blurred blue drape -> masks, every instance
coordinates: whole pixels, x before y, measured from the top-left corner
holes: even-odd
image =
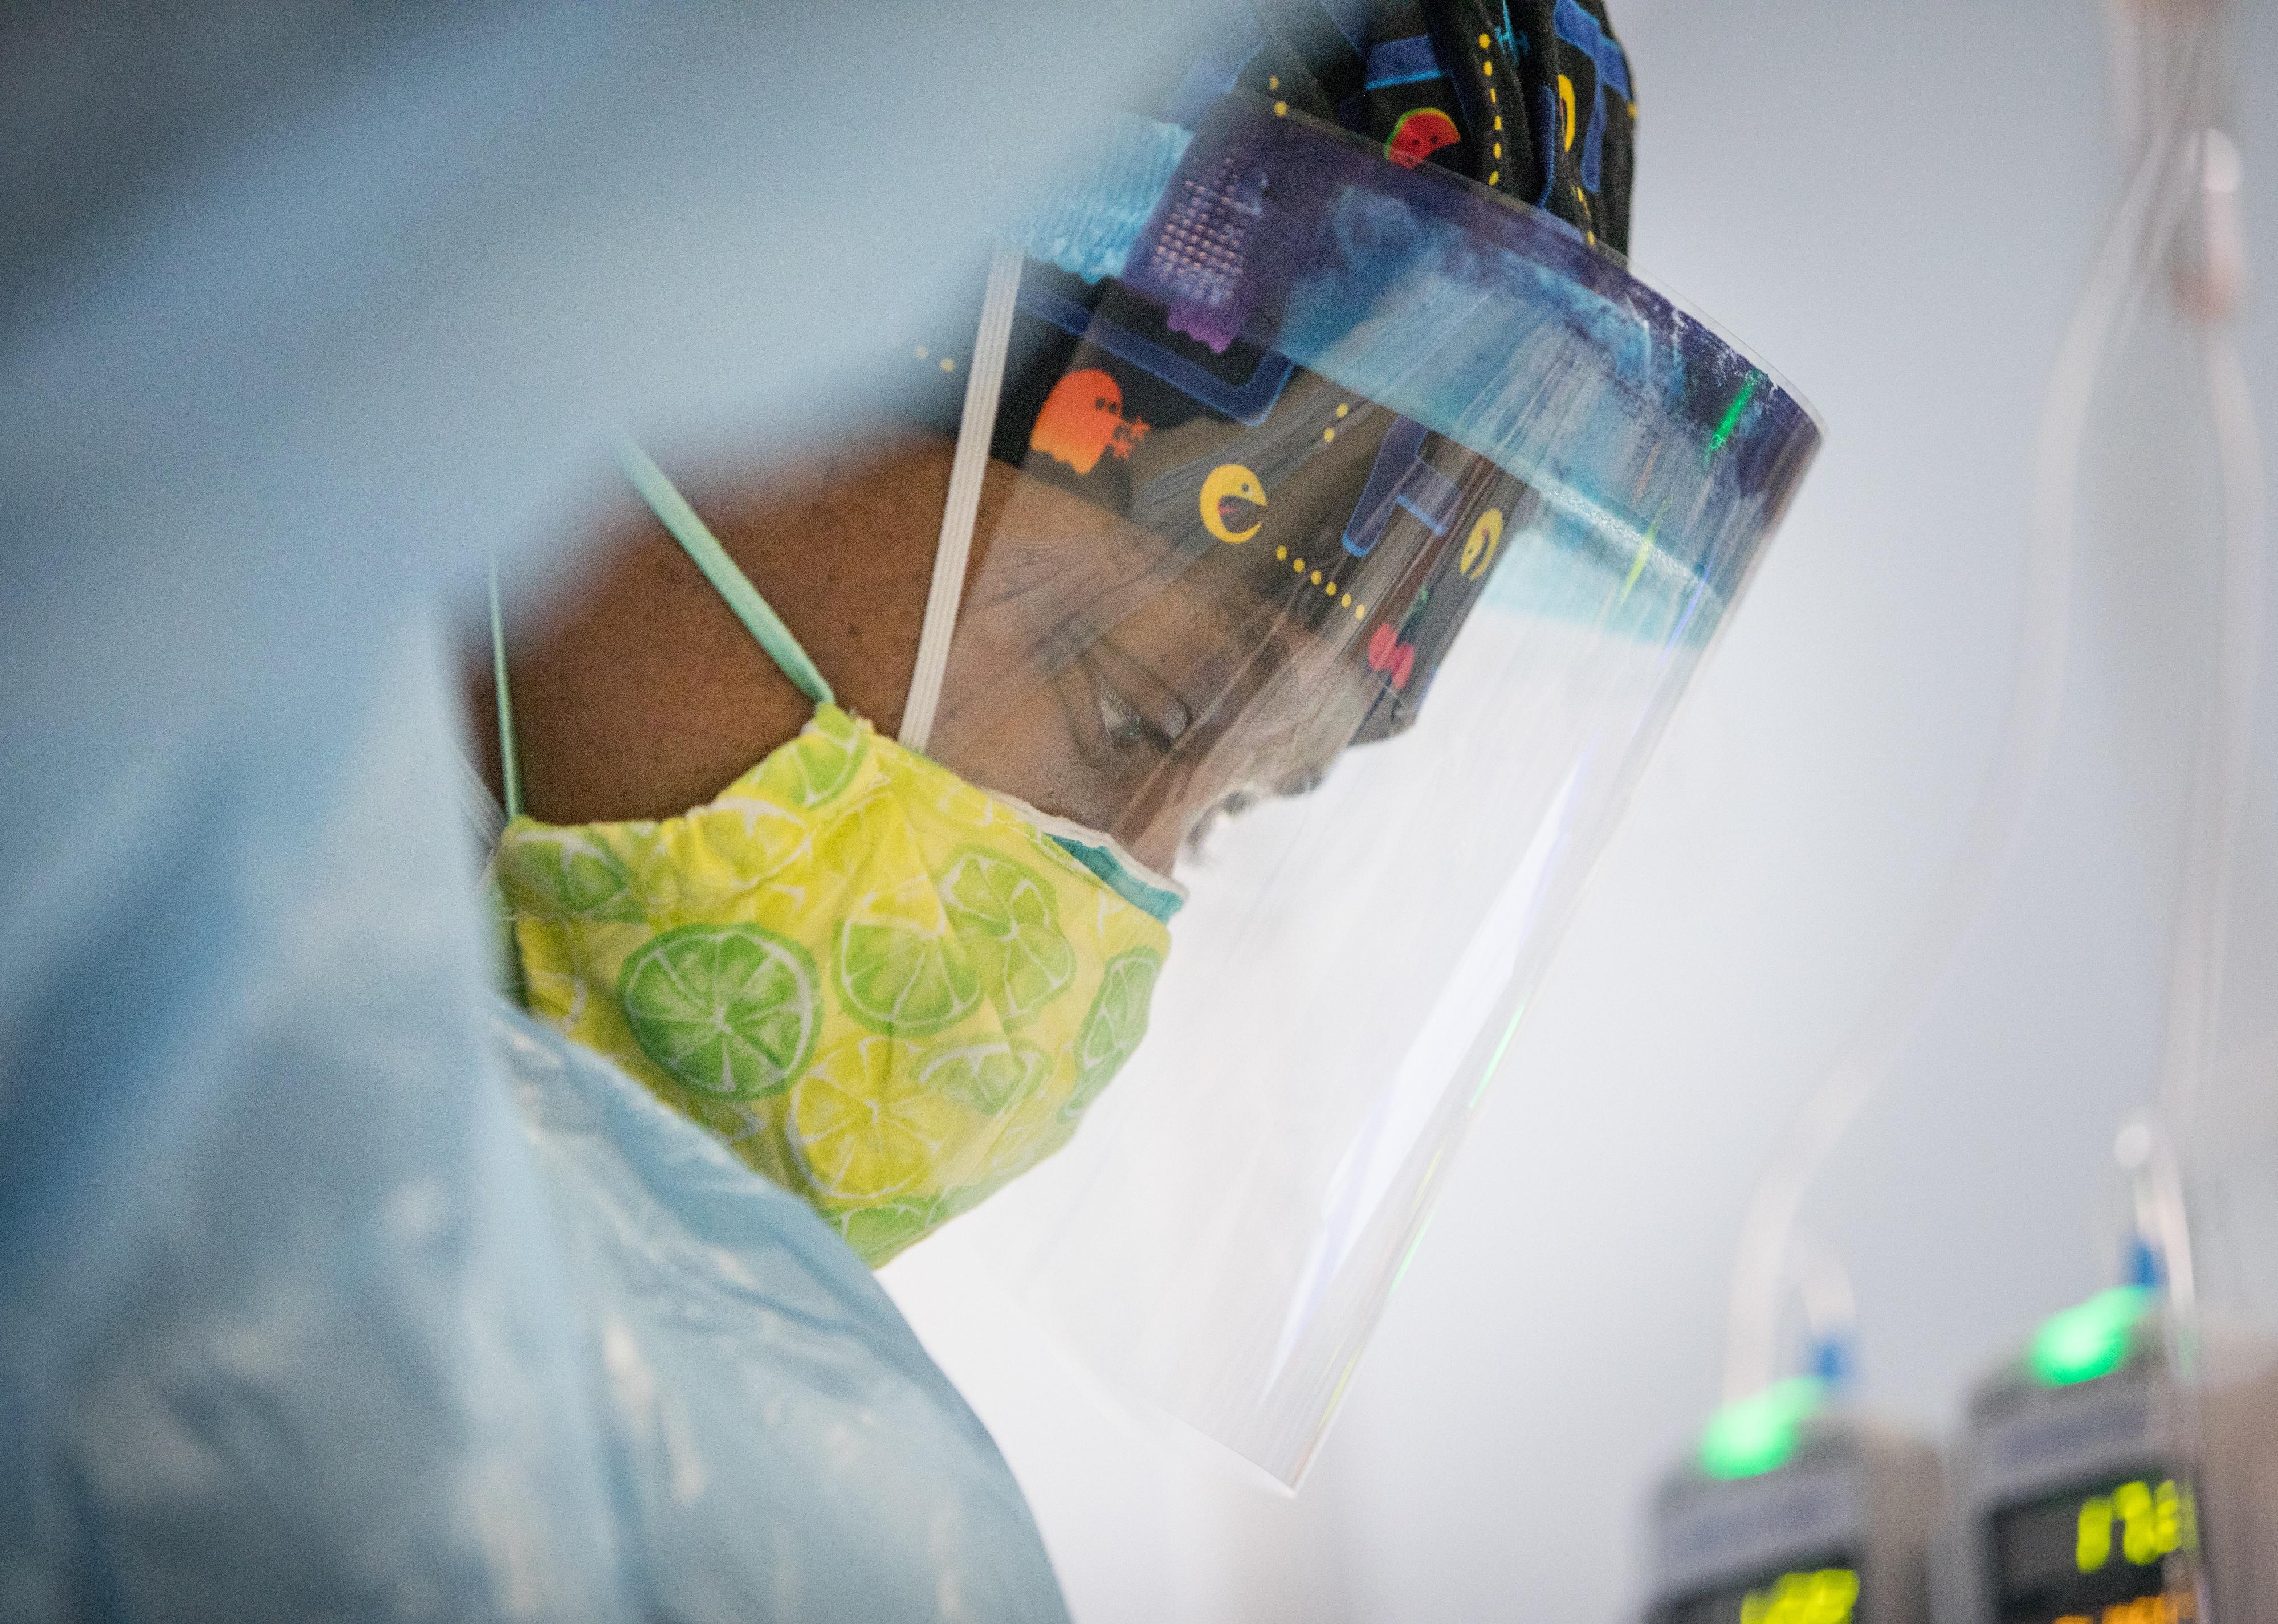
[[[1150,73],[1189,19],[1013,4],[559,8],[27,4],[0,22],[0,1617],[1059,1618],[1049,1564],[1003,1460],[867,1276],[821,1226],[614,1075],[489,1001],[455,782],[450,640],[494,551],[512,575],[554,568],[608,432],[752,451],[890,395],[868,358],[968,343],[972,315],[944,282],[1132,78]]]

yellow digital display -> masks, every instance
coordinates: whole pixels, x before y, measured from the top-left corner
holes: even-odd
[[[2116,1557],[2137,1567],[2146,1566],[2168,1554],[2195,1545],[2195,1540],[2187,1537],[2190,1501],[2172,1480],[2160,1482],[2156,1488],[2141,1480],[2119,1484],[2107,1495],[2091,1495],[2081,1502],[2076,1519],[2075,1562],[2079,1574],[2100,1573]]]
[[[1748,1590],[1742,1597],[1739,1624],[1851,1624],[1860,1590],[1858,1574],[1851,1568],[1830,1567],[1814,1571],[1785,1573],[1766,1588]]]
[[[1861,1584],[1856,1565],[1845,1555],[1831,1555],[1814,1562],[1792,1564],[1661,1605],[1651,1615],[1653,1624],[1856,1624]]]
[[[2198,1547],[2196,1513],[2189,1484],[2148,1471],[2013,1509],[1997,1516],[1993,1531],[2001,1603],[1999,1624],[2192,1624],[2197,1615],[2188,1559]]]

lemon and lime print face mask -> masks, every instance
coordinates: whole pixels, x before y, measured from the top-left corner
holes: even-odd
[[[558,827],[516,814],[501,834],[493,869],[510,915],[527,1006],[722,1135],[753,1169],[806,1198],[875,1267],[1059,1147],[1143,1038],[1176,896],[1121,865],[1112,844],[1047,830],[1042,816],[972,785],[838,708],[796,644],[652,464],[632,454],[627,467],[668,526],[791,677],[819,700],[808,726],[707,804],[674,819]]]

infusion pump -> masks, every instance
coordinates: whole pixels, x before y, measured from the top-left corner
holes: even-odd
[[[1951,1509],[1935,1557],[1938,1624],[2268,1624],[2278,1620],[2278,1348],[2265,1341],[2202,1337],[2195,1354],[2205,1375],[2195,1397],[2171,1380],[2166,1327],[2147,1291],[2123,1287],[2047,1321],[2029,1348],[1976,1384],[1950,1465]]]
[[[1653,1586],[1647,1624],[1927,1624],[1926,1555],[1941,1499],[1938,1456],[1929,1444],[1817,1406],[1814,1384],[1800,1381],[1724,1412],[1704,1437],[1701,1455],[1668,1475],[1652,1506]]]

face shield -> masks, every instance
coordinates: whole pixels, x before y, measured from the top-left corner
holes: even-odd
[[[922,748],[962,777],[1080,827],[1135,886],[1188,897],[1129,1061],[1068,1148],[967,1220],[968,1236],[1017,1277],[1048,1322],[1118,1387],[1188,1422],[1288,1482],[1302,1474],[1617,812],[1820,443],[1810,411],[1776,378],[1567,225],[1460,179],[1387,162],[1382,149],[1263,101],[1231,96],[1129,196],[1052,212],[1023,233],[1033,257],[995,279],[975,367],[1003,365],[953,611],[934,626],[938,691],[911,705]]]

